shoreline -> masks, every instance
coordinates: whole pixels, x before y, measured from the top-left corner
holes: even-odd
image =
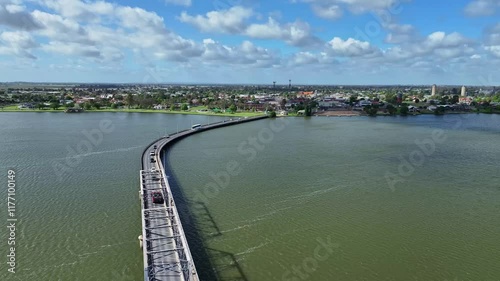
[[[83,112],[75,113],[67,113],[70,114],[93,113],[142,113],[171,114],[190,115],[194,115],[228,117],[246,117],[246,118],[263,116],[267,114],[263,112],[247,112],[225,113],[200,112],[196,111],[170,111],[164,110],[142,109],[102,109],[98,110],[87,110]],[[367,117],[372,117],[361,111],[323,111],[319,112],[313,113],[311,117],[358,117],[362,116]],[[53,109],[45,109],[41,110],[37,109],[24,109],[12,108],[14,106],[8,106],[9,108],[0,108],[0,113],[4,112],[8,113],[15,112],[48,113],[66,113],[64,108],[55,110]],[[447,112],[441,115],[436,115],[437,116],[452,114],[500,114],[500,112],[478,112],[474,111],[472,112]],[[405,116],[435,115],[433,112],[422,112],[420,113],[410,113]],[[391,115],[379,112],[381,113],[377,113],[376,117],[383,116],[402,116],[400,115]],[[292,114],[278,117],[303,117]]]
[[[137,109],[126,109],[122,110],[106,109],[100,110],[85,110],[84,112],[74,113],[67,113],[70,114],[95,113],[149,113],[170,114],[193,115],[213,116],[228,117],[254,117],[263,116],[266,114],[262,112],[254,113],[241,112],[231,113],[214,113],[208,112],[186,111],[169,111],[159,110]],[[44,113],[66,113],[64,109],[56,109],[58,110],[50,109],[39,110],[35,109],[0,109],[0,113],[5,112],[17,112]]]

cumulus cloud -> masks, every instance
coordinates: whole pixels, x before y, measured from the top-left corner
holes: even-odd
[[[179,19],[181,22],[188,23],[205,32],[214,32],[235,34],[243,31],[247,25],[245,21],[253,15],[252,9],[246,8],[240,6],[236,6],[227,10],[215,11],[211,11],[203,15],[192,16],[183,11]]]
[[[391,61],[402,61],[414,58],[419,58],[428,57],[434,59],[449,59],[464,56],[470,56],[475,51],[472,47],[474,44],[473,40],[467,38],[459,33],[455,32],[449,34],[439,31],[432,33],[424,37],[420,36],[410,28],[411,32],[411,37],[397,45],[384,51],[384,58]]]
[[[6,31],[0,34],[0,54],[11,55],[32,59],[36,59],[37,58],[29,51],[39,46],[38,44],[28,32],[22,31],[16,31],[14,32]]]
[[[486,46],[485,49],[486,50],[488,51],[493,55],[499,58],[500,58],[500,45],[496,45],[498,46]]]
[[[395,44],[399,44],[407,42],[411,42],[415,41],[418,37],[417,31],[414,26],[407,24],[403,24],[389,23],[385,27],[388,33],[385,39],[387,43]]]
[[[321,40],[312,35],[309,24],[299,21],[282,25],[272,18],[270,17],[267,23],[261,24],[253,24],[249,25],[244,33],[246,35],[253,38],[264,39],[272,39],[281,40],[291,45],[300,47],[305,46],[317,45]]]
[[[328,44],[330,48],[329,50],[334,54],[339,56],[350,57],[357,57],[364,56],[377,53],[378,49],[372,46],[371,46],[369,42],[360,41],[349,37],[346,41],[338,37],[334,37]]]
[[[329,19],[337,19],[341,17],[343,13],[342,10],[347,10],[353,13],[358,14],[369,12],[377,12],[382,10],[386,10],[390,11],[397,10],[397,8],[402,2],[406,2],[409,0],[296,0],[298,1],[308,3],[310,4],[313,11],[317,16]]]
[[[490,16],[495,14],[500,7],[500,1],[498,0],[474,0],[468,4],[465,8],[464,11],[466,15],[474,17],[483,16]]]
[[[495,25],[496,26],[486,28],[484,33],[485,37],[485,43],[488,45],[500,45],[500,23],[499,23]]]
[[[128,54],[142,54],[136,64],[154,67],[163,63],[170,66],[171,74],[184,71],[187,78],[196,69],[197,73],[203,73],[206,68],[228,74],[233,68],[244,73],[259,73],[260,77],[269,77],[267,72],[276,69],[286,72],[287,76],[327,71],[331,73],[351,75],[361,73],[371,75],[385,73],[390,70],[403,73],[408,71],[425,73],[471,71],[467,67],[490,69],[500,62],[500,23],[485,30],[483,42],[474,41],[457,32],[449,33],[438,31],[423,35],[413,25],[396,23],[395,19],[380,22],[387,35],[385,41],[390,47],[380,48],[373,40],[335,36],[335,30],[331,30],[334,34],[328,43],[314,36],[314,28],[304,21],[284,22],[276,15],[261,19],[261,15],[252,9],[238,6],[201,15],[191,15],[185,12],[180,15],[179,20],[195,27],[203,32],[236,35],[246,37],[243,42],[228,43],[225,36],[194,40],[170,29],[159,14],[140,8],[102,1],[62,0],[37,0],[38,6],[23,6],[21,1],[0,0],[0,54],[29,62],[42,61],[44,52],[53,57],[76,62],[69,65],[81,65],[89,69],[118,72]],[[395,4],[392,0],[382,1],[342,0],[335,1],[308,1],[314,9],[314,3],[323,8],[314,12],[324,18],[339,18],[345,10],[358,13],[372,11],[377,15],[379,10],[388,5]],[[264,48],[256,45],[253,39],[277,40],[301,49],[287,48],[282,54],[278,48]],[[60,69],[56,63],[53,69]]]
[[[500,58],[500,23],[499,23],[492,27],[486,28],[485,32],[484,49],[492,55],[496,57]]]
[[[279,57],[274,53],[267,49],[255,46],[251,41],[245,41],[239,46],[232,47],[221,44],[211,39],[206,39],[203,41],[204,47],[204,51],[201,58],[208,62],[214,62],[228,64],[236,64],[253,65],[259,67],[269,67],[275,64],[279,63]]]
[[[43,45],[42,48],[43,50],[57,54],[61,54],[71,56],[79,56],[95,58],[100,58],[101,54],[98,48],[94,46],[85,45],[72,42],[63,42],[53,41]]]
[[[191,6],[192,2],[191,0],[166,0],[164,1],[168,4],[171,4],[185,6]]]
[[[103,1],[89,2],[83,2],[79,0],[42,0],[47,7],[59,13],[62,17],[69,18],[79,20],[84,20],[88,21],[93,20],[98,20],[100,16],[112,14],[114,9],[114,5]]]
[[[87,34],[84,28],[77,22],[73,20],[65,18],[59,15],[55,14],[47,13],[36,10],[31,13],[31,15],[35,20],[37,24],[42,28],[36,31],[36,34],[44,36],[54,40],[61,41],[68,41],[85,42],[90,43],[87,39]]]
[[[8,4],[0,4],[0,26],[2,25],[7,26],[11,28],[25,30],[29,31],[39,29],[40,27],[38,24],[28,12],[24,11],[24,7],[18,5]]]
[[[322,4],[315,4],[311,6],[313,10],[316,15],[322,18],[331,19],[337,19],[343,16],[343,12],[340,6],[335,4],[326,5]]]
[[[237,34],[259,39],[271,39],[283,41],[290,45],[302,47],[307,46],[317,45],[322,41],[311,34],[311,29],[308,23],[300,21],[291,23],[281,24],[273,18],[269,17],[267,23],[254,23],[250,24],[246,21],[251,18],[254,14],[252,9],[237,6],[227,10],[215,11],[209,12],[205,15],[190,16],[184,11],[179,18],[181,22],[188,23],[194,26],[198,29],[204,32]]]
[[[116,16],[120,21],[122,26],[129,29],[136,30],[140,30],[148,32],[161,32],[165,30],[164,22],[163,18],[156,14],[157,13],[147,11],[141,8],[124,6],[116,7]]]

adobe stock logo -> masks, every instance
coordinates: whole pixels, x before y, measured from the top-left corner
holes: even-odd
[[[444,130],[436,129],[431,132],[431,137],[427,138],[423,140],[414,140],[417,148],[413,150],[409,153],[408,157],[406,158],[401,155],[399,157],[400,163],[397,170],[398,174],[388,171],[385,174],[385,178],[390,189],[394,192],[396,184],[399,183],[404,182],[406,177],[410,177],[415,171],[417,167],[421,167],[432,154],[436,152],[436,148],[438,144],[442,144],[446,141],[447,137]]]
[[[301,264],[295,265],[283,273],[282,278],[283,281],[296,281],[305,280],[311,277],[311,276],[321,265],[324,262],[333,254],[334,250],[340,247],[340,244],[336,243],[332,243],[330,235],[326,240],[319,238],[316,239],[317,243],[318,243],[313,252],[311,256],[304,258]]]

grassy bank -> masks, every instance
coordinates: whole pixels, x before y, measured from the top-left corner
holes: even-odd
[[[199,107],[187,111],[175,110],[164,110],[142,109],[116,109],[106,108],[97,110],[97,109],[86,110],[85,113],[100,112],[111,112],[134,113],[153,113],[176,114],[200,115],[215,116],[238,117],[248,117],[261,116],[266,113],[260,112],[246,112],[226,113],[214,113],[210,111],[197,111],[203,109]],[[0,108],[0,112],[64,112],[65,108],[53,109],[19,109],[17,105],[8,105]]]

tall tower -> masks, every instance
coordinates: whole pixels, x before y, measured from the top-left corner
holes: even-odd
[[[276,85],[276,81],[273,81],[273,89],[275,89]]]
[[[434,84],[433,86],[432,84],[431,95],[434,96],[436,95],[436,90],[437,86]]]
[[[462,86],[461,91],[461,96],[464,97],[467,95],[466,92],[466,87],[464,86]]]
[[[289,90],[291,90],[291,79],[289,79]]]

